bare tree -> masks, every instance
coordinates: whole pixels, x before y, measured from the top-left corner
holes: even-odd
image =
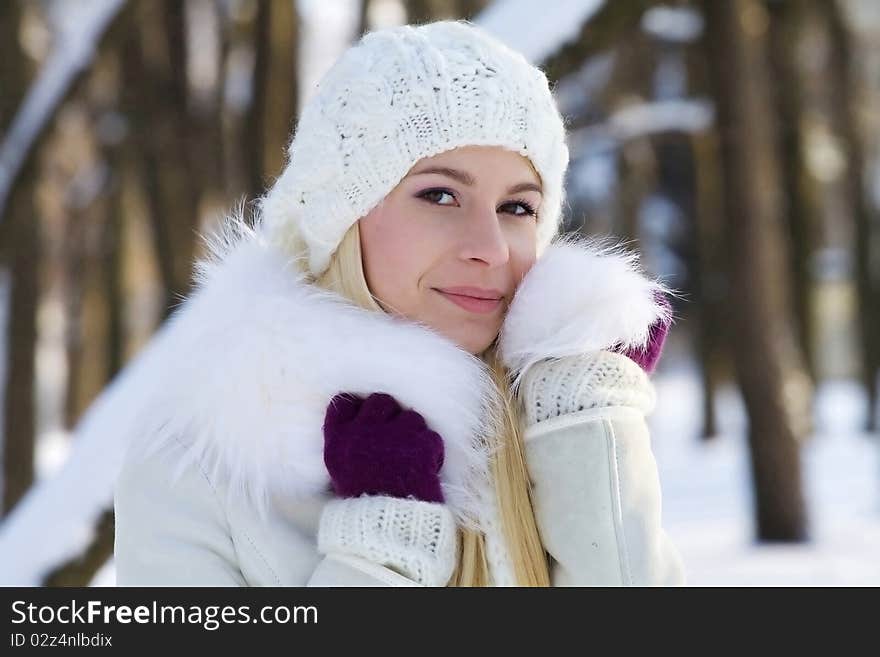
[[[457,5],[457,11],[459,16],[466,19],[472,19],[475,17],[490,4],[489,0],[458,0]]]
[[[650,135],[642,135],[620,141],[617,151],[618,179],[619,190],[616,196],[615,232],[629,240],[638,240],[640,236],[639,221],[641,207],[647,197],[657,186],[657,161]],[[622,45],[615,46],[611,74],[600,95],[599,102],[608,108],[610,114],[630,106],[647,102],[651,99],[653,78],[657,56],[656,44],[642,30],[634,29]]]
[[[122,107],[131,125],[134,145],[140,154],[140,172],[151,218],[155,252],[165,291],[164,312],[169,313],[177,301],[189,289],[201,191],[196,183],[199,178],[191,147],[194,132],[190,131],[191,122],[187,109],[186,46],[183,5],[172,0],[157,2],[134,0],[127,15],[131,36],[123,44],[124,71],[128,82],[123,88]]]
[[[857,286],[859,302],[859,325],[863,366],[862,375],[869,402],[866,431],[878,431],[878,372],[880,368],[880,283],[871,270],[871,259],[880,257],[872,248],[877,221],[876,211],[868,200],[865,185],[865,158],[857,103],[859,83],[852,54],[851,38],[841,6],[836,0],[829,0],[814,3],[824,20],[827,27],[831,46],[829,54],[830,62],[831,106],[832,122],[844,145],[847,162],[847,172],[844,178],[845,194],[853,219]]]
[[[459,18],[459,8],[457,0],[406,0],[405,4],[407,15],[407,22],[413,24],[419,24],[438,20]]]
[[[4,401],[2,514],[8,513],[25,493],[34,480],[35,415],[34,388],[37,304],[39,296],[39,226],[34,209],[34,191],[37,167],[35,157],[30,156],[19,176],[5,210],[6,221],[0,224],[0,261],[9,269],[11,290],[8,314],[6,378]],[[3,92],[0,96],[0,135],[10,123],[26,90],[32,71],[27,58],[20,48],[21,7],[18,2],[0,3],[0,54],[4,59]]]
[[[436,20],[466,18],[471,20],[489,4],[489,0],[404,0],[407,12],[407,23],[423,23]]]
[[[806,165],[806,150],[802,130],[804,114],[804,100],[801,88],[797,49],[800,39],[803,3],[765,0],[770,20],[769,25],[768,53],[775,83],[773,87],[777,118],[776,124],[780,148],[781,176],[786,233],[791,246],[790,259],[793,307],[796,319],[797,339],[804,356],[804,362],[813,379],[816,378],[816,356],[814,352],[816,336],[812,298],[813,285],[810,264],[816,241],[817,226],[820,220],[817,181],[813,179]]]
[[[718,433],[715,400],[718,386],[728,376],[729,354],[725,347],[730,343],[725,324],[721,319],[721,308],[728,289],[728,272],[723,263],[723,226],[718,137],[716,131],[710,130],[691,135],[691,157],[693,165],[693,194],[691,200],[690,224],[692,241],[685,261],[693,289],[692,303],[688,304],[693,322],[694,347],[699,368],[702,393],[702,422],[700,438],[705,441],[712,440]],[[685,50],[688,92],[691,97],[705,98],[710,96],[708,67],[706,63],[705,38]]]
[[[371,0],[361,0],[358,18],[358,25],[357,34],[362,35],[370,29],[369,21],[369,17],[371,5]]]
[[[82,554],[59,566],[46,576],[43,585],[49,587],[80,587],[85,586],[94,579],[95,574],[106,562],[113,553],[114,545],[114,517],[112,509],[107,509],[99,518],[96,524],[94,538]]]
[[[65,109],[80,117],[76,131],[77,178],[93,182],[68,184],[65,191],[63,245],[57,252],[62,261],[68,329],[67,339],[68,377],[65,404],[65,426],[73,428],[86,410],[123,365],[126,339],[123,322],[121,225],[123,216],[122,187],[127,132],[126,123],[120,115],[122,62],[120,55],[135,8],[127,7],[107,33],[91,67],[77,85]],[[83,586],[89,583],[98,569],[112,556],[114,536],[113,509],[109,508],[98,518],[91,541],[82,554],[56,566],[43,582],[47,586]]]
[[[758,0],[733,0],[726,2],[704,0],[705,38],[717,106],[717,124],[724,181],[723,192],[731,283],[728,308],[735,368],[749,417],[749,438],[757,520],[757,537],[761,540],[801,541],[808,537],[808,520],[801,479],[800,448],[804,428],[799,419],[809,413],[807,379],[790,325],[787,243],[784,239],[783,212],[778,192],[780,176],[766,63],[767,15]]]
[[[123,316],[119,231],[121,221],[122,127],[118,122],[115,128],[100,128],[120,119],[117,113],[119,88],[118,48],[116,42],[106,47],[96,58],[76,107],[83,125],[77,130],[80,146],[77,178],[87,182],[69,185],[66,211],[70,218],[65,233],[65,299],[68,309],[68,379],[65,426],[73,428],[83,413],[121,367],[124,353]]]
[[[254,69],[252,80],[252,99],[244,123],[244,153],[249,175],[249,196],[260,195],[270,178],[279,174],[283,166],[288,138],[296,121],[297,96],[297,51],[299,20],[293,3],[286,0],[262,0],[258,5],[253,29]]]
[[[721,175],[718,162],[719,148],[716,135],[711,132],[695,135],[692,140],[692,151],[695,162],[696,207],[693,214],[693,255],[688,266],[695,289],[692,309],[695,314],[696,349],[700,370],[701,385],[703,393],[701,439],[711,440],[718,432],[714,403],[717,389],[726,371],[727,351],[724,347],[731,343],[725,324],[721,319],[721,309],[728,292],[728,273],[723,264],[723,227],[721,189]]]

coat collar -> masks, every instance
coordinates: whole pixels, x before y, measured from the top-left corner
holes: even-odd
[[[208,255],[196,264],[194,290],[169,319],[149,347],[130,393],[139,397],[130,421],[135,428],[132,448],[150,453],[173,441],[185,442],[188,458],[178,463],[177,474],[194,460],[212,477],[227,481],[229,496],[247,496],[264,518],[274,498],[284,503],[328,492],[330,483],[323,459],[323,419],[331,398],[340,391],[366,395],[379,391],[389,393],[405,407],[417,410],[444,439],[446,452],[441,478],[445,498],[460,524],[480,529],[495,510],[489,468],[488,423],[497,409],[497,399],[486,364],[426,325],[362,309],[307,282],[293,260],[235,215],[216,234],[207,238]],[[534,362],[544,354],[557,355],[641,341],[659,312],[651,297],[652,286],[637,270],[634,257],[581,240],[549,247],[527,276],[513,300],[502,333],[502,347],[512,363]]]

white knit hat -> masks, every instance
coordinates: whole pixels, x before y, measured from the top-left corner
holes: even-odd
[[[537,233],[539,256],[557,232],[564,195],[563,180],[569,157],[564,124],[543,71],[529,63],[524,57],[467,20],[451,20],[387,28],[367,33],[331,66],[305,107],[288,149],[288,164],[260,202],[260,224],[272,241],[289,247],[294,231],[307,243],[310,272],[316,277],[325,271],[333,254],[350,226],[374,208],[393,189],[419,160],[454,148],[471,145],[498,145],[527,156],[542,179],[543,194]]]

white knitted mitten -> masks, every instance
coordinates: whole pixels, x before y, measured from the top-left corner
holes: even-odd
[[[635,362],[623,355],[607,351],[595,351],[587,353],[555,359],[542,360],[528,368],[523,377],[520,393],[526,415],[527,427],[562,415],[591,409],[615,406],[627,406],[635,408],[647,415],[654,409],[656,398],[654,388],[647,375]]]
[[[325,555],[332,553],[357,556],[386,567],[425,586],[445,586],[451,577],[456,564],[458,545],[457,527],[453,514],[445,504],[377,495],[364,495],[356,498],[343,498],[330,500],[323,509],[318,529],[318,550]]]

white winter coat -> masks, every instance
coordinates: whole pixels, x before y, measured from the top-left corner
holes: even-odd
[[[306,283],[287,258],[239,223],[213,243],[213,256],[198,264],[196,290],[175,313],[153,345],[145,372],[153,378],[131,416],[136,430],[115,488],[115,561],[118,585],[299,586],[445,585],[456,562],[457,524],[475,523],[485,532],[492,585],[515,585],[497,515],[486,450],[481,441],[490,380],[482,362],[425,326],[388,315],[367,312]],[[599,348],[566,359],[538,363],[523,382],[526,412],[526,455],[539,534],[550,558],[552,585],[683,585],[682,560],[661,526],[661,491],[645,418],[654,406],[654,390],[647,376],[629,359]],[[333,497],[323,458],[323,417],[330,398],[340,392],[388,392],[406,408],[415,408],[444,439],[446,456],[441,472],[445,505],[379,496],[342,500]],[[625,258],[583,250],[595,303],[581,319],[585,331],[645,331],[614,320],[644,301],[626,295],[626,282],[637,277]],[[545,316],[553,302],[544,291],[533,299],[520,299],[519,315]],[[564,400],[547,381],[579,380]],[[568,278],[587,272],[565,271]],[[601,328],[589,318],[603,318]]]

